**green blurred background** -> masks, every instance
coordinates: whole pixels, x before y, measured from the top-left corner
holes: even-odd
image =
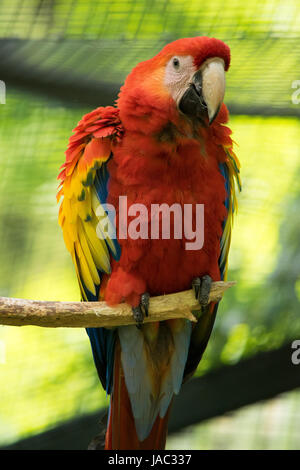
[[[43,300],[79,300],[79,293],[71,260],[65,248],[57,219],[56,193],[58,168],[63,163],[68,137],[82,115],[97,106],[112,103],[120,84],[135,64],[156,54],[164,44],[179,37],[206,35],[217,37],[228,43],[232,51],[232,63],[227,79],[226,102],[231,113],[230,123],[242,169],[243,190],[239,198],[239,213],[235,220],[230,257],[229,279],[238,281],[237,286],[228,292],[220,305],[216,327],[197,374],[204,374],[223,365],[234,364],[260,351],[275,349],[300,337],[299,299],[300,295],[300,104],[292,102],[293,82],[300,79],[300,4],[295,0],[264,0],[259,2],[175,0],[152,1],[2,0],[0,6],[0,78],[6,83],[6,104],[0,104],[0,176],[0,295]],[[36,327],[0,327],[0,447],[53,427],[67,420],[84,415],[107,405],[108,401],[98,383],[86,334],[83,329],[44,329]],[[270,449],[275,448],[300,449],[300,438],[297,422],[300,418],[300,391],[294,390],[268,402],[257,404],[195,426],[169,438],[168,448],[214,449],[219,448]]]

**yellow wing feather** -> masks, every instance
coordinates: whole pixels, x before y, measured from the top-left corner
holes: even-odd
[[[101,215],[104,211],[94,186],[96,171],[110,159],[114,144],[121,138],[122,130],[118,115],[118,109],[111,107],[97,109],[83,117],[74,130],[74,134],[71,136],[66,154],[66,160],[58,177],[61,181],[57,196],[58,202],[63,197],[59,211],[59,223],[62,229],[65,243],[68,250],[71,254],[83,299],[87,301],[86,289],[95,296],[101,280],[99,273],[110,273],[110,250],[114,253],[115,247],[112,240],[97,237],[97,231],[101,229]]]

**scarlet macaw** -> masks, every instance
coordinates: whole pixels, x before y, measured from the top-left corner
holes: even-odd
[[[105,449],[163,449],[166,441],[168,415],[173,395],[178,393],[183,382],[194,373],[206,347],[215,320],[218,304],[207,304],[211,282],[226,278],[227,264],[233,214],[236,207],[235,182],[240,187],[239,164],[232,148],[231,130],[225,126],[228,120],[228,111],[223,101],[225,89],[225,74],[230,64],[230,49],[222,41],[205,36],[178,40],[167,45],[153,58],[137,65],[128,76],[120,91],[116,106],[99,107],[82,118],[70,139],[65,162],[59,175],[60,183],[58,198],[64,196],[60,207],[59,218],[67,248],[72,255],[83,301],[105,300],[110,306],[126,301],[131,307],[138,326],[124,326],[112,329],[94,328],[87,329],[98,374],[104,389],[111,395]],[[186,238],[155,239],[102,236],[106,229],[103,224],[115,223],[118,232],[120,213],[118,196],[126,196],[128,207],[135,203],[143,204],[150,211],[151,204],[204,204],[204,245],[199,250],[185,250]],[[142,324],[144,316],[148,314],[149,297],[188,289],[192,285],[201,306],[201,314],[196,326],[184,319]],[[116,208],[116,219],[108,221],[104,206],[106,202]],[[195,210],[192,214],[195,223]]]

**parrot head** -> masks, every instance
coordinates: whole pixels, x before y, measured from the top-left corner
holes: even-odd
[[[225,72],[229,69],[230,59],[230,48],[219,39],[204,37],[196,37],[180,39],[168,44],[154,57],[137,65],[128,76],[124,85],[121,89],[118,101],[122,122],[126,121],[129,126],[143,125],[146,129],[157,131],[169,122],[175,123],[184,119],[195,122],[205,127],[211,125],[218,114],[224,99],[225,89]]]

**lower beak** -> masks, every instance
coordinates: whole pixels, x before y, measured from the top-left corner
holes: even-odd
[[[217,116],[224,98],[225,90],[225,78],[224,63],[222,59],[217,58],[213,59],[210,59],[204,63],[200,70],[197,71],[194,75],[191,83],[179,101],[179,110],[190,117],[199,119],[204,125],[208,123],[211,124]]]

